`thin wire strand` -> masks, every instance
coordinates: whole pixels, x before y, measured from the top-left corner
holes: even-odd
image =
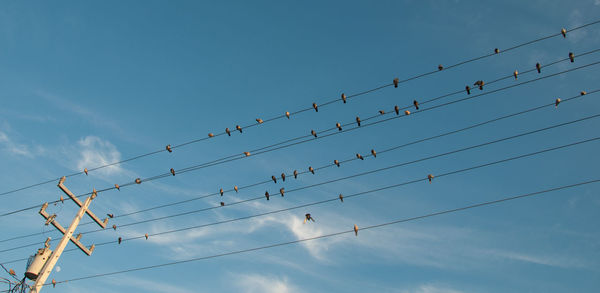
[[[499,53],[487,54],[477,57],[465,60],[449,66],[445,67],[443,71],[469,63],[486,58],[506,52],[531,44],[555,37],[561,35],[561,33],[556,33],[513,46],[499,51]],[[139,155],[123,160],[104,165],[99,166],[89,169],[88,172],[127,162],[166,151],[166,149],[162,149]],[[53,182],[60,179],[60,176],[59,178],[48,180],[0,193],[0,196],[9,194],[28,189]],[[392,84],[387,84],[349,96],[346,98],[356,97],[370,93],[394,85]],[[397,83],[406,83],[406,82],[440,72],[440,70],[428,72],[401,80]],[[196,139],[173,146],[172,149],[181,147],[202,141],[210,139],[210,137],[204,137],[206,138]],[[569,29],[568,28],[567,32],[575,31],[593,25],[600,23],[600,19],[599,20]],[[263,123],[272,121],[286,117],[284,114],[266,119]],[[320,103],[321,107],[340,101],[340,99],[332,99],[332,100]],[[84,174],[84,171],[68,174],[64,177],[71,177]],[[306,108],[304,109],[293,112],[294,115],[311,110],[313,108]],[[242,127],[245,128],[250,128],[258,125],[262,123],[255,123]],[[227,133],[225,132],[215,134],[214,136],[221,136]]]

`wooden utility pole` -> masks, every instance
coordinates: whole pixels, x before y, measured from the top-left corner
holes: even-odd
[[[92,245],[89,249],[80,242],[81,234],[73,237],[74,232],[83,216],[87,213],[103,230],[108,222],[108,218],[102,221],[88,209],[91,202],[97,195],[95,188],[92,193],[83,203],[68,189],[64,185],[65,178],[63,175],[57,186],[81,208],[67,229],[61,226],[56,220],[56,214],[50,215],[45,211],[48,206],[46,202],[42,207],[39,212],[46,220],[46,225],[51,224],[64,235],[49,258],[42,267],[36,279],[35,283],[32,287],[31,292],[36,293],[40,292],[43,286],[53,269],[69,241],[73,242],[77,246],[87,255],[91,255],[96,245]]]

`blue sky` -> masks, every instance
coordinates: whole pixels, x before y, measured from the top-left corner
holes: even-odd
[[[274,116],[375,87],[468,59],[597,20],[600,1],[456,1],[274,1],[200,2],[128,1],[4,2],[0,10],[0,191],[5,191],[175,145]],[[353,292],[452,293],[483,292],[592,292],[600,285],[599,184],[594,184],[535,197],[368,231],[282,247],[144,271],[66,283],[43,290],[65,292]],[[78,251],[64,253],[50,279],[60,280],[229,252],[361,227],[598,178],[597,141],[528,158],[422,182],[359,197],[230,223],[98,247],[90,257]],[[288,190],[441,153],[597,114],[600,109],[597,94],[576,100],[384,154],[289,179],[178,205],[111,220],[116,225],[169,215],[260,196],[269,191],[273,198],[82,236],[82,243],[92,244],[246,216],[368,190],[595,137],[600,126],[598,118],[443,157],[278,196],[281,186]],[[101,194],[91,203],[94,213],[117,215],[266,180],[275,175],[318,166],[417,140],[569,97],[599,88],[598,65],[467,101],[291,147]],[[190,166],[324,129],[393,108],[460,90],[477,80],[489,80],[534,68],[535,63],[547,64],[575,53],[575,63],[563,62],[533,73],[484,87],[483,92],[599,61],[600,52],[580,57],[576,54],[600,48],[600,24],[560,36],[350,100],[250,128],[240,134],[215,138],[68,179],[65,185],[78,194]],[[0,219],[1,239],[40,232],[34,237],[0,243],[0,251],[59,236],[34,209]],[[53,183],[2,196],[1,213],[59,199],[60,193]],[[73,202],[48,207],[65,227],[77,211]],[[38,245],[0,253],[0,263],[32,255]],[[461,94],[422,106],[427,107],[465,97]],[[22,275],[25,262],[6,264]],[[317,222],[302,224],[304,213],[311,213]],[[89,225],[78,228],[79,232],[93,229]]]

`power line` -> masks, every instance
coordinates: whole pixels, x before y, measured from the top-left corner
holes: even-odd
[[[447,152],[393,165],[334,179],[301,187],[285,191],[285,193],[289,193],[345,180],[375,173],[412,164],[457,153],[513,139],[584,121],[600,117],[600,114],[594,115],[550,126],[499,139],[494,140],[483,143],[462,148]],[[468,171],[514,160],[532,156],[581,144],[594,141],[600,139],[600,137],[589,139],[556,147],[549,148],[539,151],[496,161],[436,175],[437,178]],[[176,214],[119,225],[120,228],[187,215],[220,208],[224,206],[219,205]],[[429,178],[420,178],[417,179],[365,192],[358,194],[364,194],[416,183]],[[252,198],[230,203],[225,206],[235,205],[263,199],[263,195],[258,197]],[[5,252],[42,244],[44,242],[29,244],[2,250],[0,252]],[[299,207],[304,207],[324,203],[339,199],[337,197],[330,200],[320,201],[316,203],[302,205]],[[87,234],[105,231],[104,229],[98,229],[83,232],[80,234]],[[103,242],[95,245],[98,246],[114,243],[114,241]],[[252,218],[252,217],[242,217],[241,219]],[[179,229],[173,231],[180,231]]]
[[[469,95],[463,98],[459,99],[416,111],[411,114],[416,114],[446,106],[483,96],[502,91],[534,82],[548,78],[560,75],[599,64],[600,60],[595,62],[562,71],[530,80],[511,85],[474,95]],[[355,124],[351,122],[342,125],[345,126],[344,130],[320,136],[313,139],[309,139],[284,145],[254,153],[254,155],[262,154],[316,140],[365,127],[400,118],[406,116],[396,116],[381,120],[351,128],[347,128],[346,126]],[[203,163],[177,170],[178,174],[184,173],[226,163],[249,157],[246,155],[212,163]],[[136,184],[146,181],[151,181],[171,176],[173,175],[169,172],[142,179],[139,178],[134,181],[119,185],[123,187]],[[37,208],[41,205],[36,205],[17,210],[0,214],[0,218],[6,216],[33,209]],[[394,113],[394,109],[382,115],[377,115],[370,117],[364,120]],[[115,189],[117,187],[111,187],[97,190],[97,193]],[[76,196],[80,197],[92,194],[89,192]],[[57,200],[49,203],[56,203],[60,201]],[[402,109],[412,108],[408,106]],[[422,103],[427,103],[427,100]]]
[[[494,205],[500,203],[529,197],[586,185],[600,182],[600,179],[585,181],[538,191],[499,199],[491,201],[487,201],[461,207],[453,209],[449,209],[418,216],[400,219],[379,224],[363,227],[358,230],[353,229],[312,237],[251,248],[206,256],[171,262],[122,270],[79,277],[56,282],[57,284],[76,281],[121,274],[130,272],[146,270],[175,265],[233,255],[268,249],[320,239],[328,238],[347,234],[358,233],[360,231],[375,229],[396,224],[414,221],[437,216],[447,214],[458,212],[485,206]]]
[[[386,152],[399,149],[408,146],[423,142],[458,133],[495,122],[520,115],[528,113],[549,107],[555,106],[555,102],[545,104],[514,113],[502,116],[454,130],[446,132],[440,134],[417,140],[383,150],[379,150],[378,154],[386,153]],[[114,218],[124,217],[166,207],[172,206],[198,200],[212,196],[220,195],[220,191],[208,194],[202,195],[193,198],[175,202],[168,203],[127,213],[119,215],[114,215]],[[0,243],[29,237],[44,234],[43,232],[39,232],[0,240]],[[240,190],[256,186],[272,182],[272,180],[265,180],[247,185],[238,187],[238,190]],[[561,103],[565,103],[585,96],[578,95],[562,99]],[[321,166],[315,168],[316,171],[335,166],[335,164],[329,164]],[[342,164],[359,159],[355,157],[353,157],[348,159],[339,161],[339,164]],[[596,93],[600,90],[594,90],[587,93],[588,96]],[[95,223],[90,221],[85,223],[80,224],[80,226]],[[299,176],[307,173],[310,171],[303,171],[298,173]],[[235,189],[224,190],[224,193],[233,192]],[[372,155],[367,154],[363,157],[367,158]],[[284,174],[287,176],[292,176],[292,174]],[[278,181],[282,177],[276,177]]]
[[[181,147],[209,139],[213,137],[225,135],[228,132],[222,132],[206,137],[189,141],[170,147],[150,152],[119,161],[103,165],[66,175],[64,177],[71,177],[80,175],[97,170],[149,156],[167,151],[171,151],[172,149]],[[446,70],[479,60],[483,59],[506,52],[511,51],[524,46],[562,35],[562,33],[556,33],[522,43],[496,52],[465,60],[448,66],[443,69]],[[413,76],[402,80],[395,80],[394,83],[384,85],[351,95],[347,95],[346,99],[349,99],[364,95],[394,85],[396,86],[401,83],[405,83],[409,81],[427,76],[443,70],[440,69]],[[60,177],[48,180],[29,185],[0,193],[0,196],[9,194],[28,189],[38,186],[54,182],[60,179]],[[287,117],[286,115],[281,115],[266,119],[260,122],[247,125],[241,128],[250,128],[263,123],[269,122]],[[566,30],[566,32],[572,32],[593,25],[600,23],[600,19],[589,23]],[[341,100],[337,98],[324,102],[318,104],[321,108]],[[308,107],[289,114],[294,115],[304,112],[312,110],[312,107]]]

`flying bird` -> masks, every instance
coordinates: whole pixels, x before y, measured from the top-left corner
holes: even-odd
[[[250,156],[250,152],[243,152],[245,156]]]
[[[439,64],[438,66],[438,70],[440,71],[444,69],[443,65]]]
[[[165,148],[170,154],[172,151],[172,149],[170,144],[168,146],[167,144]]]
[[[357,124],[360,128],[361,124],[361,120],[357,115],[356,120]]]
[[[229,136],[231,136],[231,132],[229,128],[226,128],[225,131],[228,135]]]
[[[395,78],[393,81],[394,87],[397,88],[399,83],[399,78]]]
[[[242,132],[242,128],[238,125],[236,125],[236,130],[238,130],[241,134]]]
[[[358,153],[357,152],[356,156],[358,159],[363,160],[364,160],[363,156]]]
[[[341,98],[343,102],[344,103],[348,102],[346,100],[346,96],[343,92],[341,95]]]
[[[286,111],[285,114],[288,119],[290,118],[290,112],[288,111]]]
[[[433,178],[434,178],[434,175],[430,174],[429,173],[427,177],[429,181],[429,183],[431,183]]]
[[[409,115],[412,113],[408,110],[407,109],[404,113],[406,114],[404,115]]]
[[[275,184],[276,182],[277,184],[277,178],[273,175],[272,174],[271,178]]]
[[[467,92],[468,95],[470,95],[470,90],[471,88],[467,85],[465,88]]]
[[[175,171],[172,167],[170,170],[170,173],[173,175],[171,176],[175,176]]]
[[[107,216],[110,218],[114,218],[114,215],[111,213],[107,213]]]
[[[279,193],[280,191],[281,196],[284,197],[284,192],[285,192],[284,188],[280,188]]]
[[[475,82],[474,85],[478,86],[481,91],[483,88],[484,82],[483,80],[479,80]]]
[[[295,179],[297,179],[298,173],[297,169],[296,171],[295,169],[293,173]]]
[[[541,73],[541,67],[540,63],[536,63],[536,68],[538,73]]]
[[[316,138],[317,137],[317,133],[313,130],[311,130],[311,134]]]
[[[338,123],[340,122],[336,123],[336,127],[337,127],[339,131],[342,131],[342,128],[340,123]]]
[[[574,54],[571,52],[569,52],[568,57],[569,55],[570,62],[573,63],[574,61]]]
[[[264,121],[262,119],[258,118],[256,120],[258,124],[262,124]]]
[[[339,194],[339,198],[342,203],[343,203],[343,195],[341,194]]]
[[[516,81],[518,77],[518,72],[516,69],[513,73],[513,75],[515,79]]]
[[[122,240],[122,237],[118,237],[118,244],[121,244]]]
[[[270,196],[267,190],[265,193],[265,196],[268,201]]]
[[[286,176],[285,173],[281,173],[281,177],[282,181],[286,182],[285,181]]]
[[[87,176],[88,175],[88,171],[87,168],[84,168],[84,172]]]
[[[309,168],[308,168],[311,173],[314,174],[315,174],[314,169],[313,167],[309,166]]]
[[[560,97],[559,99],[558,97],[555,101],[555,107],[556,109],[561,101]]]
[[[371,155],[372,154],[375,159],[376,157],[376,152],[373,148],[371,151]]]
[[[565,37],[566,39],[566,34],[567,32],[565,28],[563,28],[561,29],[561,33],[564,39]]]
[[[318,107],[316,103],[313,103],[312,106],[317,113],[318,111]]]
[[[416,110],[419,110],[419,102],[417,100],[413,100],[413,104]]]
[[[116,184],[114,185],[116,189],[120,191],[120,187],[119,184]]]
[[[338,167],[340,167],[340,164],[338,160],[336,160],[338,159],[334,160],[334,164]]]
[[[214,134],[212,133],[208,133],[208,137],[210,138],[214,137]]]
[[[313,217],[312,217],[310,213],[309,213],[305,214],[304,224],[305,223],[308,221],[311,221],[311,219],[314,223],[315,221]]]
[[[358,235],[358,231],[359,229],[357,225],[355,223],[354,228],[355,236],[357,236]]]
[[[221,187],[219,191],[221,197],[222,195],[223,197],[224,191]]]
[[[140,178],[136,178],[135,181],[136,184],[141,184],[142,182]]]

